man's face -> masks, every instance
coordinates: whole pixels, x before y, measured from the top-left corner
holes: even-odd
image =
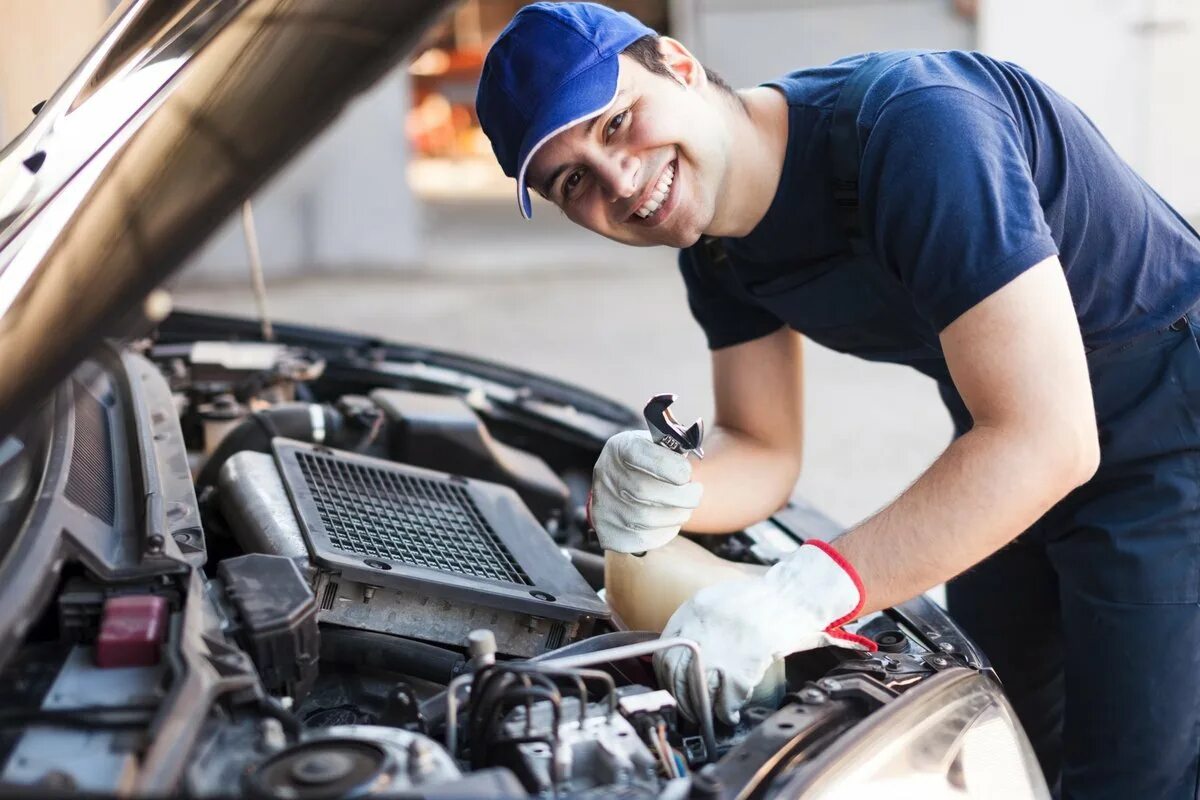
[[[685,248],[696,242],[713,219],[727,161],[722,117],[709,99],[696,89],[695,82],[702,79],[683,69],[682,83],[650,72],[635,61],[622,54],[617,99],[605,112],[562,132],[543,145],[530,163],[528,185],[562,208],[572,221],[611,239],[631,245],[666,245]]]

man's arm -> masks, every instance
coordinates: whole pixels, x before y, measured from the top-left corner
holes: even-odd
[[[1016,537],[1060,499],[1093,475],[1099,463],[1099,447],[1090,383],[1078,324],[1060,262],[1053,256],[1031,268],[954,320],[941,334],[941,342],[952,377],[975,422],[973,428],[953,443],[908,490],[882,511],[836,540],[835,546],[858,571],[865,589],[864,614],[902,602],[966,570]]]
[[[781,507],[792,494],[801,466],[803,423],[803,366],[801,336],[786,326],[767,336],[712,352],[713,381],[716,411],[714,425],[707,431],[704,443],[705,459],[694,462],[692,479],[704,485],[702,502],[684,526],[687,531],[699,533],[720,533],[738,530],[763,519]]]

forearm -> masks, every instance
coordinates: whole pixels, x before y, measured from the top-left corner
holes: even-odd
[[[785,504],[791,494],[799,475],[800,463],[798,448],[793,452],[779,446],[770,445],[742,432],[716,425],[707,433],[704,442],[705,458],[694,462],[692,478],[705,486],[701,503],[684,527],[686,531],[698,533],[723,533],[738,530],[765,518]]]
[[[1072,442],[1063,443],[1034,432],[1018,435],[998,429],[978,426],[955,441],[905,493],[873,517],[837,539],[833,544],[859,572],[866,592],[865,614],[900,603],[968,569],[1015,538],[1068,492],[1088,478],[1095,469],[1093,450]]]

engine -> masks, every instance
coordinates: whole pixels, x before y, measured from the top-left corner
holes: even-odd
[[[399,797],[716,797],[724,784],[758,792],[849,726],[927,676],[977,657],[942,617],[876,615],[858,628],[881,644],[876,656],[832,649],[803,654],[778,665],[733,730],[719,727],[703,709],[696,723],[683,718],[649,666],[655,651],[694,644],[625,629],[603,597],[603,557],[588,536],[583,510],[593,463],[604,438],[633,420],[590,415],[585,396],[574,404],[373,349],[339,358],[336,348],[237,342],[158,342],[134,352],[110,351],[79,372],[58,399],[60,434],[44,441],[45,485],[64,489],[35,496],[50,509],[39,517],[65,544],[29,575],[62,575],[36,587],[46,602],[0,685],[11,718],[33,727],[0,740],[4,781],[127,794],[288,798]],[[782,513],[756,527],[705,543],[725,558],[768,565],[796,546],[813,520]]]
[[[651,654],[659,644],[647,636],[616,632],[608,606],[574,566],[567,544],[585,546],[568,484],[537,454],[497,440],[465,396],[379,387],[318,402],[297,402],[297,372],[310,378],[324,365],[302,352],[279,347],[271,364],[261,344],[243,359],[234,345],[196,345],[169,363],[185,428],[198,435],[192,462],[202,496],[240,554],[220,561],[215,581],[235,638],[252,658],[267,689],[289,698],[308,732],[302,740],[251,766],[243,783],[255,797],[350,796],[385,785],[390,792],[438,785],[475,796],[555,793],[566,796],[658,797],[665,783],[681,780],[706,751],[703,736],[683,734],[670,693],[652,687],[653,679],[635,656],[623,657],[624,669],[646,683],[618,682],[611,670],[561,665],[552,657],[595,640]],[[574,659],[605,665],[611,648],[599,647]],[[366,688],[378,678],[381,697]],[[258,386],[248,398],[239,386]]]

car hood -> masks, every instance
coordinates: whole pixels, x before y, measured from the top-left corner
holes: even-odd
[[[91,52],[23,132],[0,153],[0,435],[7,434],[30,407],[74,368],[104,336],[133,334],[164,316],[167,305],[153,300],[153,290],[192,254],[247,197],[337,116],[344,105],[404,57],[449,0],[127,0]]]

